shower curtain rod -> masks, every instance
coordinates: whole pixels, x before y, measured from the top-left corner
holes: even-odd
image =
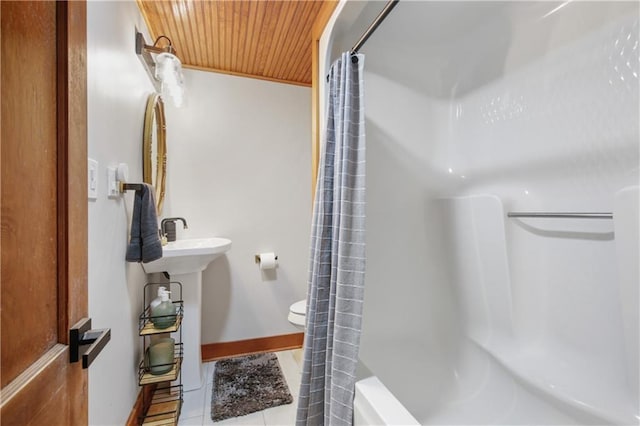
[[[355,44],[350,50],[351,54],[357,54],[360,48],[365,44],[368,39],[375,31],[378,27],[391,11],[397,4],[400,0],[390,0],[379,14],[369,26]]]

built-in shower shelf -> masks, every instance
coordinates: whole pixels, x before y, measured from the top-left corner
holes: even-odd
[[[637,406],[628,395],[624,381],[616,380],[613,376],[606,377],[595,360],[588,359],[583,354],[573,353],[558,347],[544,351],[524,350],[505,341],[498,343],[482,343],[472,338],[474,343],[493,357],[503,367],[523,383],[566,405],[600,419],[602,424],[633,424],[638,417]]]

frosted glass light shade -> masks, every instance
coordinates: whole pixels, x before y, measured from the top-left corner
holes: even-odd
[[[184,83],[182,71],[181,62],[176,56],[170,53],[159,53],[155,59],[156,63],[155,76],[161,83],[161,95],[165,101],[170,97],[172,98],[174,104],[179,107],[183,104],[184,87]]]

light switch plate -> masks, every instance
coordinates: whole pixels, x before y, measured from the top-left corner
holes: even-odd
[[[116,166],[112,166],[107,168],[107,189],[109,198],[116,198],[121,195],[118,188],[117,175],[116,176],[117,170]]]
[[[99,166],[97,161],[89,158],[88,161],[88,174],[87,172],[88,180],[88,200],[97,200],[98,196],[98,170]]]

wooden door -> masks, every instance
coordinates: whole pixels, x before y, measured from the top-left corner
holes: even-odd
[[[1,398],[0,423],[6,425],[66,425],[87,424],[87,372],[80,363],[69,364],[69,327],[87,315],[87,214],[86,141],[87,137],[86,98],[86,6],[85,2],[23,1],[4,1],[0,2],[1,37],[1,235],[1,324],[0,372]]]

